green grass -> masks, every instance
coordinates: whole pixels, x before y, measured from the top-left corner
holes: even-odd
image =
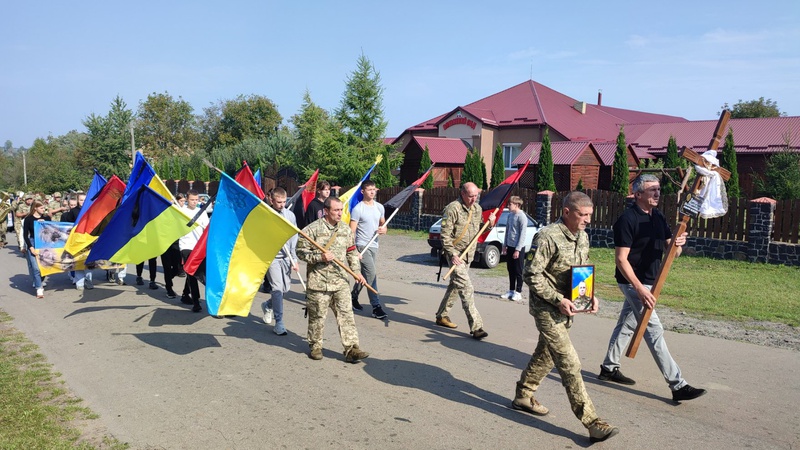
[[[397,236],[401,236],[421,240],[427,240],[428,236],[428,231],[417,231],[409,230],[395,229],[389,228],[387,232],[388,235]]]
[[[93,444],[82,440],[77,421],[96,419],[97,415],[81,405],[81,400],[70,395],[63,387],[63,382],[57,380],[59,374],[52,372],[43,355],[38,352],[38,348],[10,326],[10,317],[0,310],[0,449],[92,449],[99,448],[124,449],[128,446],[106,436],[101,443]]]
[[[751,320],[781,323],[793,326],[800,326],[800,268],[775,265],[682,256],[674,262],[658,301],[659,305],[698,316],[727,320],[747,321]],[[595,295],[606,301],[623,301],[614,276],[614,249],[593,248],[590,252],[591,263],[596,266],[596,280]],[[507,272],[504,263],[486,273],[492,276],[505,276]]]

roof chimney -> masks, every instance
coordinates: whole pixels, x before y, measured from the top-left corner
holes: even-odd
[[[597,106],[602,106],[602,90],[598,90]]]
[[[586,114],[586,102],[581,101],[577,101],[573,106],[574,110],[575,109],[582,114]]]

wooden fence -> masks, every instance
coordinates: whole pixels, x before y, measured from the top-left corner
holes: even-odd
[[[777,241],[793,243],[798,243],[800,230],[800,200],[796,199],[794,200],[783,200],[777,201],[774,214],[774,224],[772,240]]]

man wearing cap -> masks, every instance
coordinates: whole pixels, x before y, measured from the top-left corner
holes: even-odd
[[[50,216],[53,221],[60,221],[63,212],[66,211],[66,208],[62,206],[62,202],[61,201],[62,197],[60,192],[54,192],[50,201],[48,204],[48,211]]]
[[[14,209],[14,225],[15,233],[17,237],[20,250],[24,250],[25,246],[24,240],[22,237],[22,220],[30,213],[30,206],[33,201],[33,194],[29,193],[24,195],[24,199],[18,202],[16,209]]]

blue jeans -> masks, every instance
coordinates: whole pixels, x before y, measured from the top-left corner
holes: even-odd
[[[42,279],[40,271],[37,263],[36,258],[29,250],[25,252],[29,273],[33,279],[36,289],[42,288]]]
[[[601,367],[606,370],[612,371],[620,367],[620,358],[628,344],[643,313],[644,307],[635,289],[629,284],[618,284],[619,288],[626,297],[617,323],[611,336],[607,355]],[[678,390],[687,384],[681,375],[681,371],[677,364],[671,356],[663,336],[664,330],[657,313],[653,310],[643,338],[647,345],[665,379],[672,390]],[[644,286],[649,290],[651,286]]]

